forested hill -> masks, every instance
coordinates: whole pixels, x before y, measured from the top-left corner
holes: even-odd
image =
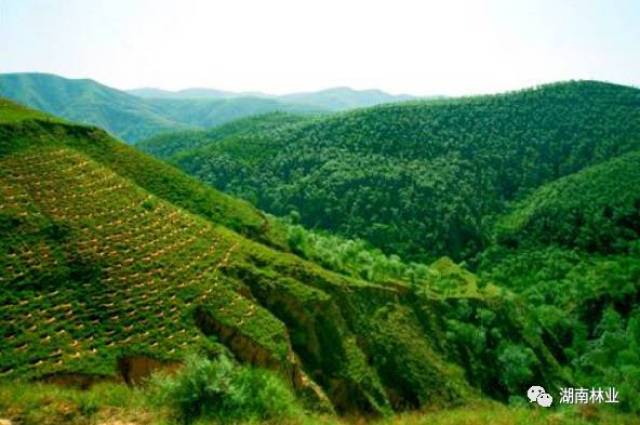
[[[244,364],[270,369],[311,409],[377,415],[408,409],[445,407],[478,400],[482,395],[505,400],[532,379],[549,387],[566,382],[567,376],[543,342],[544,332],[520,314],[525,308],[510,294],[468,272],[445,258],[426,268],[425,279],[382,285],[331,272],[312,262],[260,243],[271,241],[269,228],[252,229],[260,214],[244,202],[222,195],[163,163],[134,150],[97,128],[71,124],[0,99],[0,337],[0,383],[18,386],[29,380],[49,379],[55,382],[140,381],[154,369],[179,364],[186,354],[196,352],[233,359],[233,365]],[[525,362],[513,362],[512,358],[525,356]]]
[[[581,81],[552,84],[526,90],[498,95],[384,105],[323,118],[281,129],[211,141],[194,150],[176,153],[173,159],[182,169],[217,188],[237,194],[278,215],[285,215],[295,211],[304,225],[328,229],[352,237],[361,237],[386,250],[412,258],[431,258],[446,254],[458,259],[469,258],[480,252],[489,239],[495,216],[504,211],[507,204],[545,183],[633,150],[640,148],[640,90],[602,82]],[[183,136],[178,132],[164,141],[168,144],[179,143]]]
[[[198,130],[164,133],[142,141],[136,144],[136,148],[161,159],[168,159],[177,153],[187,150],[195,149],[205,145],[231,137],[246,136],[296,124],[313,119],[309,116],[282,112],[273,112],[235,120],[207,130]]]
[[[512,248],[536,248],[554,243],[567,248],[577,248],[583,251],[602,254],[625,253],[640,239],[640,151],[635,151],[588,168],[543,186],[521,202],[517,203],[509,214],[499,220],[496,233],[496,242]]]
[[[528,196],[510,206],[508,213],[499,219],[490,247],[483,252],[477,270],[482,276],[502,283],[521,295],[535,317],[544,317],[544,327],[553,337],[547,340],[554,353],[573,369],[574,380],[587,387],[604,382],[615,382],[621,393],[634,394],[622,402],[625,408],[640,413],[640,402],[635,395],[640,391],[640,213],[640,151],[634,151],[584,169],[578,172],[543,185]]]
[[[111,88],[89,79],[69,79],[50,74],[34,73],[15,73],[11,74],[0,74],[0,95],[25,105],[45,111],[74,121],[99,126],[128,142],[134,142],[164,132],[185,129],[207,128],[247,116],[278,111],[306,114],[324,112],[324,108],[257,97],[243,97],[228,99],[145,99]]]
[[[153,135],[159,132],[188,127],[165,116],[154,106],[143,100],[87,79],[67,79],[52,74],[30,73],[15,73],[11,74],[0,74],[0,96],[11,99],[24,105],[54,114],[78,122],[99,126],[126,140],[135,140]]]

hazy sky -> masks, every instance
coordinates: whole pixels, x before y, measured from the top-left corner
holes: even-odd
[[[146,86],[174,89],[198,86],[230,90],[280,93],[343,86],[358,88],[378,88],[394,93],[453,95],[502,91],[556,80],[577,79],[596,79],[640,86],[640,0],[565,0],[443,1],[247,0],[172,1],[161,0],[0,0],[0,72],[41,71],[69,77],[87,77],[123,89]]]

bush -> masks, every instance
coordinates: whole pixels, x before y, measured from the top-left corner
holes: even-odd
[[[528,347],[516,344],[508,343],[503,343],[499,349],[500,353],[498,357],[501,369],[500,373],[501,381],[508,391],[514,394],[521,394],[523,388],[530,384],[530,380],[534,375],[532,369],[536,362],[536,357],[532,350]]]
[[[229,423],[252,420],[265,420],[290,417],[302,413],[293,393],[281,379],[272,372],[260,369],[238,366],[223,355],[214,361],[193,355],[187,359],[184,367],[177,375],[155,375],[151,381],[152,403],[170,408],[176,420],[187,425],[198,419],[212,419],[222,423]]]

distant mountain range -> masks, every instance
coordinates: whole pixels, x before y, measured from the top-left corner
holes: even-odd
[[[411,99],[408,95],[395,96],[376,90],[357,91],[347,88],[336,88],[317,92],[299,93],[281,96],[272,96],[259,93],[235,93],[203,88],[196,88],[173,92],[150,88],[133,90],[126,92],[109,87],[89,79],[68,79],[56,75],[40,73],[12,73],[0,75],[0,96],[78,122],[99,126],[130,143],[168,131],[209,128],[246,116],[275,112],[284,112],[298,114],[319,114]]]
[[[208,88],[190,88],[174,91],[165,90],[151,87],[145,87],[143,88],[139,88],[127,90],[125,91],[129,94],[144,98],[185,99],[199,99],[203,98],[212,99],[225,99],[241,97],[275,97],[259,92],[236,92],[226,91]]]
[[[405,94],[393,95],[376,89],[366,90],[355,90],[348,87],[336,87],[318,91],[296,93],[281,95],[273,95],[257,92],[232,92],[206,88],[192,88],[176,91],[169,91],[153,88],[144,88],[128,90],[127,93],[143,98],[160,99],[231,99],[243,97],[254,97],[280,100],[286,103],[299,104],[318,107],[333,111],[337,111],[355,108],[373,106],[384,103],[396,102],[414,99],[417,97]]]

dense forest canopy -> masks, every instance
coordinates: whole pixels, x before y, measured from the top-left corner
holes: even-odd
[[[543,186],[522,201],[514,205],[511,212],[499,221],[496,228],[496,239],[502,244],[515,247],[536,247],[552,244],[556,244],[589,252],[606,254],[625,252],[640,238],[640,168],[640,151],[635,151],[585,169]]]
[[[309,115],[292,114],[283,112],[274,112],[240,119],[206,130],[199,130],[163,133],[157,136],[147,139],[136,144],[136,148],[162,159],[167,159],[175,154],[186,150],[195,149],[216,141],[220,141],[233,136],[244,136],[271,130],[281,126],[291,125],[311,120]]]
[[[487,246],[496,217],[505,211],[510,202],[519,199],[542,184],[636,149],[640,146],[640,90],[606,83],[583,81],[553,84],[501,95],[390,104],[336,115],[224,138],[202,136],[197,147],[175,152],[170,159],[185,171],[218,188],[245,198],[269,212],[279,215],[295,214],[305,226],[326,229],[346,236],[366,239],[386,252],[399,254],[406,258],[428,260],[447,254],[456,259],[472,259]],[[189,136],[175,132],[161,141],[166,146],[180,146]],[[164,150],[155,144],[155,153]]]

